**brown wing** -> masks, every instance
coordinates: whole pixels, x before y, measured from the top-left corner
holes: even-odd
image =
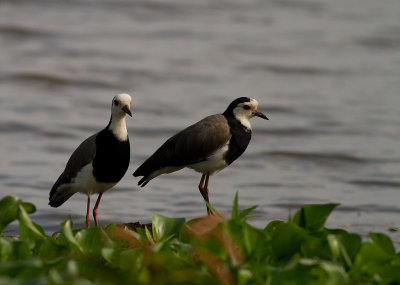
[[[185,166],[205,159],[229,141],[231,136],[229,126],[225,117],[221,114],[217,114],[205,118],[181,131],[169,139],[149,158],[134,172],[134,176],[147,176],[154,171],[169,166]]]

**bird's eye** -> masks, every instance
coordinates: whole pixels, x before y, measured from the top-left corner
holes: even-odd
[[[114,105],[117,106],[119,105],[119,102],[116,100],[114,100]]]
[[[242,107],[246,110],[249,110],[250,108],[250,106],[249,105],[245,105]]]

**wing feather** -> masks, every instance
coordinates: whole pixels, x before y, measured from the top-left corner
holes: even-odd
[[[207,117],[176,134],[169,139],[151,156],[134,172],[134,176],[148,176],[153,172],[162,168],[172,166],[186,166],[204,160],[228,142],[231,136],[229,126],[225,117],[221,114],[218,114]]]
[[[73,195],[74,191],[69,187],[60,187],[66,185],[72,182],[73,178],[75,178],[80,170],[86,165],[92,162],[94,158],[96,151],[96,144],[95,142],[97,134],[95,134],[83,141],[72,154],[66,165],[65,169],[51,189],[49,197],[50,202],[49,204],[54,207],[57,207],[63,203],[69,198]],[[57,193],[61,191],[66,193]]]
[[[97,133],[82,142],[72,154],[70,158],[67,163],[65,170],[65,174],[71,177],[75,177],[80,170],[86,165],[93,161],[96,153],[96,139]]]

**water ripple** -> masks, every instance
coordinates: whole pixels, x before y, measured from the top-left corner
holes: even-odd
[[[366,159],[346,154],[338,153],[323,153],[311,152],[289,151],[268,151],[270,152],[266,152],[266,154],[274,156],[281,156],[311,160],[336,160],[357,163],[361,163],[366,162]]]
[[[349,70],[340,70],[330,69],[313,66],[292,66],[276,64],[264,63],[253,63],[241,67],[246,71],[263,71],[273,73],[280,75],[298,75],[315,76],[319,76],[336,75],[345,76],[349,75]]]
[[[0,133],[5,133],[9,134],[14,133],[35,132],[39,132],[39,128],[37,126],[29,124],[18,122],[5,122],[1,124],[0,125]]]
[[[399,188],[400,190],[400,182],[398,181],[393,181],[375,180],[352,180],[347,183],[358,185],[360,186],[373,187],[380,187]]]
[[[380,32],[379,34],[356,39],[355,43],[361,46],[368,48],[377,49],[394,50],[398,50],[400,47],[400,33],[399,31],[400,27],[398,26],[397,26],[392,28],[385,31]]]
[[[109,82],[91,79],[78,79],[68,78],[61,76],[53,75],[44,73],[30,72],[24,72],[20,73],[14,74],[0,78],[0,81],[11,81],[29,83],[35,83],[48,85],[53,86],[58,86],[62,87],[64,86],[87,87],[108,88],[112,89],[121,87],[116,84]]]
[[[55,36],[54,34],[46,31],[40,30],[36,30],[28,27],[18,26],[8,25],[10,26],[0,26],[0,35],[14,37],[20,37],[26,39],[26,37],[38,37],[51,36]]]

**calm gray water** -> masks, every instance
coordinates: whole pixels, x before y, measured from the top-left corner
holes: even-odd
[[[48,193],[72,152],[82,140],[105,126],[109,121],[111,99],[116,93],[126,92],[132,94],[134,117],[127,120],[132,149],[131,164],[127,174],[118,185],[103,196],[99,217],[102,224],[113,222],[149,222],[153,213],[191,218],[204,214],[205,208],[197,187],[201,176],[190,169],[157,178],[140,191],[136,185],[137,181],[131,174],[163,141],[182,128],[208,115],[222,112],[235,97],[246,96],[256,98],[270,120],[252,119],[253,138],[246,152],[235,163],[212,178],[210,200],[216,208],[229,214],[235,193],[239,191],[241,208],[259,205],[256,214],[260,217],[252,222],[260,227],[275,219],[285,219],[303,204],[336,202],[341,204],[328,221],[328,227],[341,227],[366,236],[369,230],[387,233],[399,243],[400,234],[387,231],[390,226],[400,226],[400,0],[349,0],[201,1],[174,0],[170,1],[82,1],[25,1],[1,0],[0,5],[0,133],[1,137],[0,162],[1,196],[16,195],[37,205],[37,212],[32,217],[50,232],[55,231],[67,216],[71,215],[76,226],[83,226],[86,203],[85,196],[77,194],[60,208],[55,209],[48,206]]]

